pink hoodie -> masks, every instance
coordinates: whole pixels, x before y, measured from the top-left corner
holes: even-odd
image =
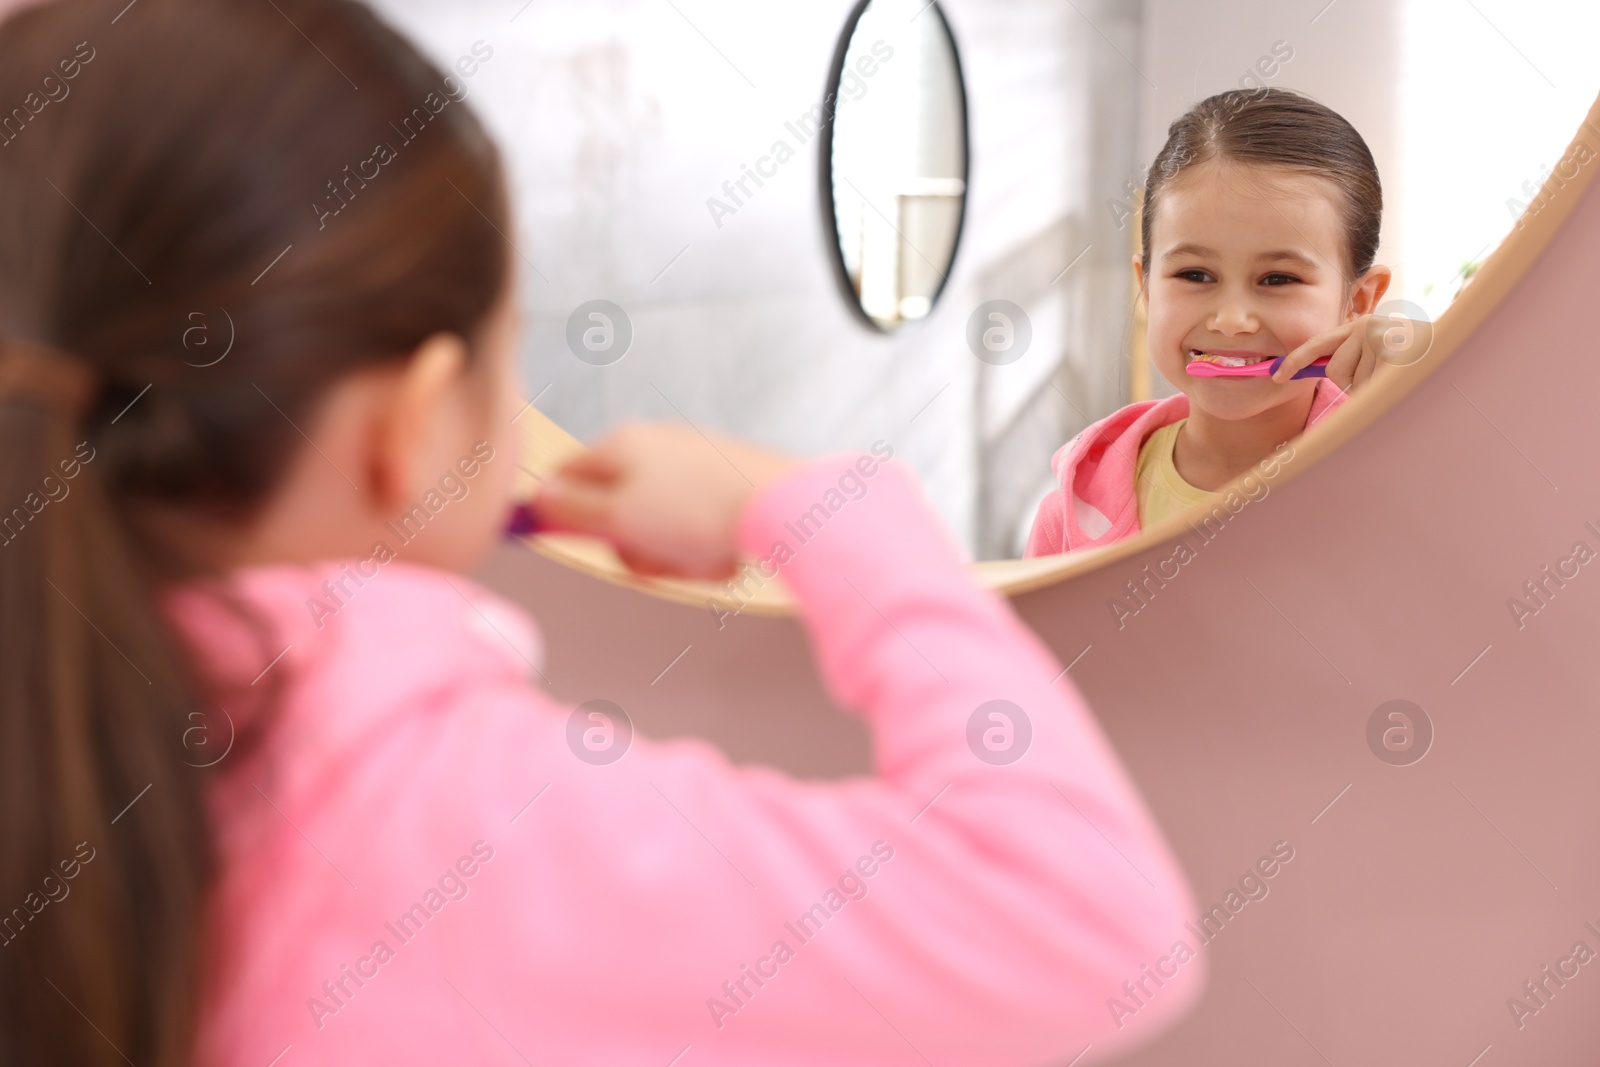
[[[573,709],[539,687],[540,638],[524,612],[461,576],[401,563],[371,564],[359,586],[339,563],[243,569],[228,584],[267,627],[255,638],[198,585],[170,593],[170,615],[210,673],[254,694],[273,681],[282,687],[260,744],[221,759],[210,798],[221,871],[206,923],[210,953],[197,1061],[203,1067],[375,1063],[751,1065],[1030,1065],[1093,1058],[1145,1039],[1193,1004],[1205,961],[1167,962],[1159,987],[1142,970],[1169,955],[1194,907],[1182,874],[1100,730],[1056,660],[997,597],[976,589],[910,476],[864,456],[810,461],[757,495],[741,521],[741,550],[764,559],[784,542],[782,578],[799,603],[823,678],[837,702],[860,710],[874,735],[877,775],[833,782],[800,781],[766,767],[734,767],[708,743],[632,738],[621,759],[599,761],[622,746],[623,724]],[[1124,982],[1144,983],[1131,1018]],[[995,700],[1014,702],[1007,718],[989,718]]]
[[[1051,465],[1059,485],[1039,505],[1024,557],[1048,555],[1108,544],[1136,535],[1140,529],[1134,479],[1138,453],[1145,440],[1157,430],[1189,415],[1188,395],[1180,393],[1165,398],[1130,404],[1086,428],[1056,452]],[[1346,393],[1325,378],[1317,380],[1307,424],[1308,429],[1348,398]]]

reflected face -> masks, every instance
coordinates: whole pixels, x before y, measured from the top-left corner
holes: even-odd
[[[1277,358],[1352,317],[1345,241],[1338,214],[1341,192],[1326,179],[1276,169],[1248,168],[1210,160],[1183,172],[1163,187],[1152,229],[1150,273],[1144,282],[1150,356],[1164,377],[1190,398],[1191,408],[1224,420],[1245,420],[1287,403],[1308,403],[1316,379],[1276,383],[1265,377],[1195,378],[1184,372],[1188,362],[1201,357],[1232,364]]]

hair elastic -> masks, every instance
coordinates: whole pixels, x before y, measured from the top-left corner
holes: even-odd
[[[24,402],[46,407],[78,418],[84,413],[95,392],[96,376],[88,364],[78,357],[49,345],[26,340],[0,339],[0,402]]]

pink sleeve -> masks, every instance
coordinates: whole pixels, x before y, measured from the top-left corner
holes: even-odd
[[[1107,1048],[1118,1030],[1107,999],[1130,1000],[1121,985],[1167,954],[1194,910],[1186,882],[1114,754],[1061,666],[1001,599],[975,588],[952,542],[900,463],[884,464],[861,501],[847,504],[781,571],[800,605],[821,673],[837,703],[862,710],[873,731],[878,778],[831,800],[858,835],[887,839],[897,851],[874,885],[879,907],[856,955],[842,947],[838,967],[885,1016],[939,1038],[937,1062],[1027,1063],[1074,1057],[1088,1043]],[[797,519],[835,488],[844,461],[819,461],[763,494],[747,516],[741,543],[751,554],[766,556],[777,540],[793,544]],[[1197,967],[1168,983],[1137,1017],[1145,1032],[1189,1006],[1202,978]]]
[[[402,995],[398,976],[386,992],[353,1001],[373,1022],[332,1018],[305,1048],[381,1051],[405,1032],[462,1034],[432,1051],[475,1062],[917,1065],[1064,1065],[1092,1044],[1095,1056],[1146,1039],[1195,1002],[1205,961],[1171,962],[1193,903],[1162,837],[1062,667],[1000,599],[976,588],[913,480],[897,462],[851,478],[852,456],[812,461],[760,493],[742,520],[741,547],[761,558],[786,545],[781,577],[798,601],[820,670],[834,698],[866,717],[875,747],[877,776],[834,782],[802,782],[764,767],[734,767],[705,743],[636,740],[616,763],[591,764],[573,754],[569,707],[503,682],[457,700],[447,714],[387,734],[369,776],[370,816],[345,815],[369,856],[427,854],[402,871],[349,873],[356,882],[384,879],[413,893],[429,862],[447,863],[479,836],[492,852],[447,920],[400,952],[420,992]],[[424,1047],[407,1039],[393,1048],[421,1055]],[[1147,977],[1163,958],[1165,978]]]

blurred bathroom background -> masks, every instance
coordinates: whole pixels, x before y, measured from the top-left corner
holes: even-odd
[[[1387,212],[1379,260],[1397,271],[1392,293],[1436,315],[1512,225],[1561,156],[1600,87],[1591,43],[1600,38],[1600,6],[1588,0],[1006,0],[877,1],[845,58],[859,75],[842,95],[904,110],[904,130],[841,132],[834,151],[861,153],[858,183],[829,183],[806,118],[826,98],[853,0],[791,4],[721,0],[379,0],[375,4],[448,67],[481,40],[493,53],[460,81],[503,148],[513,187],[520,292],[527,320],[522,363],[527,393],[541,411],[586,442],[629,418],[681,419],[804,455],[887,443],[916,470],[933,502],[975,559],[1018,556],[1039,497],[1051,486],[1050,455],[1082,427],[1126,402],[1171,391],[1142,357],[1131,308],[1137,190],[1170,122],[1195,101],[1223,89],[1261,84],[1300,89],[1345,115],[1367,139],[1383,176]],[[935,251],[902,258],[912,280],[887,296],[867,272],[853,301],[839,272],[872,257],[875,236],[908,227]],[[1024,354],[1007,363],[976,358],[968,327],[980,305],[999,299],[1023,309],[1031,336]],[[611,362],[580,359],[569,340],[569,319],[595,299],[616,304],[631,331],[625,354]],[[907,151],[935,160],[909,179],[868,180]],[[949,129],[966,120],[966,167],[949,152]],[[959,82],[934,32],[942,17],[954,46]],[[892,184],[897,225],[873,205]],[[881,39],[894,58],[855,65]]]

